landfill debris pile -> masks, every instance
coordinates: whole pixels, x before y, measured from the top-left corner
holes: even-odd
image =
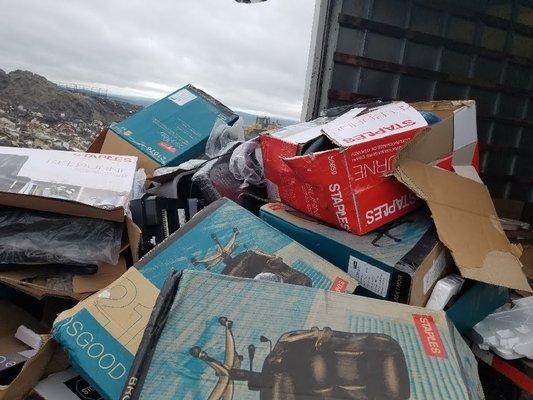
[[[101,129],[113,122],[121,120],[140,109],[140,107],[125,103],[104,98],[92,97],[79,93],[68,92],[41,76],[25,71],[13,71],[9,73],[0,70],[0,146],[7,146],[62,150],[85,151]]]
[[[247,139],[239,116],[216,99],[189,84],[148,107],[101,130],[85,153],[0,146],[0,312],[9,322],[0,326],[0,400],[23,399],[329,399],[492,399],[486,369],[495,377],[505,377],[514,390],[532,395],[533,385],[526,362],[533,357],[531,316],[531,229],[515,215],[506,214],[499,200],[496,206],[477,173],[479,165],[475,103],[467,100],[411,103],[373,100],[334,110],[315,120],[262,132],[257,138]]]

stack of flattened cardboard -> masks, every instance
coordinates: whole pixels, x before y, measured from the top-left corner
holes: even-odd
[[[30,296],[41,301],[31,302],[27,313],[23,310],[2,303],[0,328],[3,336],[7,337],[0,347],[0,358],[11,352],[12,333],[22,324],[34,329],[35,325],[29,314],[45,316],[49,324],[57,315],[53,305],[61,303],[62,308],[84,298],[108,285],[123,274],[126,270],[125,258],[118,254],[130,245],[134,249],[138,242],[138,230],[125,216],[133,185],[137,161],[135,157],[59,151],[0,147],[0,203],[2,210],[1,245],[3,249],[0,266],[0,287],[4,292],[8,288],[16,289],[6,297]],[[49,336],[43,336],[38,349],[24,363],[22,368],[3,382],[0,391],[0,399],[18,399],[34,385],[44,372],[57,345]],[[97,259],[77,263],[75,255],[89,259],[93,255],[102,256],[107,249],[106,257],[113,258],[115,263],[101,261]],[[49,333],[51,327],[38,324],[38,333]],[[91,255],[85,251],[89,246],[80,245],[97,238],[103,242],[90,242]],[[86,236],[72,228],[85,225]],[[88,231],[92,226],[100,228],[101,235]],[[122,241],[122,231],[128,231],[128,240]],[[72,260],[72,263],[50,260],[55,258]],[[14,218],[18,218],[17,223],[9,224]],[[56,225],[62,229],[53,230]]]

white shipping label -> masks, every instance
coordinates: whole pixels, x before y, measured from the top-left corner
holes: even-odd
[[[168,97],[169,99],[180,106],[182,106],[193,100],[197,98],[197,96],[192,93],[188,90],[187,89],[183,89],[179,91]]]
[[[423,291],[425,295],[428,292],[447,266],[447,258],[445,250],[441,250],[440,254],[437,257],[433,262],[432,266],[429,269],[424,276],[423,281]]]
[[[390,277],[390,273],[350,255],[347,273],[357,280],[361,286],[377,294],[382,297],[386,297],[388,292]]]

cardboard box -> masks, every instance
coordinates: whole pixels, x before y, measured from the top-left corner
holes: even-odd
[[[152,308],[170,270],[194,269],[260,280],[274,280],[292,284],[318,287],[352,294],[357,285],[355,279],[283,234],[240,206],[227,199],[221,199],[205,208],[193,217],[190,221],[144,257],[120,278],[105,289],[81,302],[73,308],[59,315],[54,324],[54,337],[68,350],[72,366],[105,397],[116,399],[121,390],[147,324]],[[103,347],[101,357],[92,357],[91,345],[101,343]]]
[[[359,283],[356,294],[363,295],[420,306],[425,305],[437,280],[449,273],[452,263],[447,251],[438,239],[432,220],[425,209],[412,212],[369,234],[358,236],[326,225],[280,203],[271,203],[262,207],[260,215],[265,221],[354,277]]]
[[[70,152],[66,151],[28,149],[24,148],[0,147],[0,204],[16,207],[45,211],[53,210],[58,213],[123,222],[124,218],[124,209],[129,203],[137,162],[137,157]]]
[[[82,378],[72,369],[68,369],[51,375],[37,384],[31,394],[25,400],[103,400],[103,397],[87,382]]]
[[[506,303],[509,297],[509,293],[508,289],[504,287],[477,282],[467,281],[464,287],[456,301],[445,310],[448,317],[454,324],[457,330],[462,334],[468,333],[475,325],[497,309]]]
[[[166,311],[165,324],[154,324],[147,330],[122,398],[163,399],[297,399],[385,399],[389,400],[424,399],[483,399],[484,395],[478,378],[476,361],[468,346],[442,312],[311,288],[265,283],[194,271],[184,271],[177,288],[177,293],[170,307],[161,307]]]
[[[425,102],[413,104],[417,109],[435,112],[443,121],[407,143],[397,154],[393,167],[395,177],[411,189],[428,204],[441,241],[449,250],[462,276],[466,278],[495,285],[531,292],[531,288],[523,271],[520,260],[521,250],[518,246],[510,244],[502,228],[488,190],[470,164],[477,152],[475,120],[472,116],[475,112],[474,103],[469,101],[442,101],[440,102]],[[438,161],[445,159],[454,172],[434,166]],[[453,125],[453,129],[448,128],[449,123]]]
[[[45,334],[47,331],[46,327],[42,326],[38,321],[23,310],[6,300],[0,300],[0,314],[1,318],[0,329],[0,370],[4,357],[26,351],[31,350],[31,348],[14,337],[15,333],[20,325],[24,325],[29,328],[40,334]],[[18,400],[34,386],[41,377],[56,348],[55,342],[51,339],[49,335],[42,335],[42,345],[35,355],[25,361],[20,371],[8,385],[0,385],[0,400]]]
[[[125,214],[125,209],[129,204],[130,196],[137,166],[137,158],[132,156],[101,154],[5,147],[0,147],[0,205],[61,214],[120,222],[125,222],[133,259],[137,262],[140,237],[139,228]]]
[[[303,130],[295,129],[283,129],[260,136],[266,177],[277,186],[280,198],[285,203],[320,220],[357,234],[365,234],[411,211],[423,203],[406,187],[391,176],[392,163],[398,150],[428,125],[424,117],[414,108],[403,102],[396,102],[378,108],[365,114],[360,114],[364,109],[356,108],[333,120],[321,125]],[[441,157],[451,157],[453,140],[467,143],[475,148],[477,140],[475,128],[475,105],[466,103],[453,109],[445,116],[438,115],[443,120],[427,129],[438,126],[448,131],[449,152]],[[329,141],[328,150],[306,154],[306,149],[316,140]],[[467,163],[476,163],[478,153],[473,151]],[[449,167],[449,162],[441,160],[440,167]]]
[[[232,125],[239,118],[234,112],[210,96],[191,85],[187,85],[166,97],[147,107],[121,122],[114,124],[108,129],[104,130],[90,147],[88,151],[109,154],[131,155],[139,157],[139,166],[150,172],[161,166],[174,166],[203,154],[207,140],[212,132],[224,125]]]
[[[71,275],[63,274],[59,275],[50,270],[47,266],[24,266],[14,270],[0,270],[0,282],[38,299],[42,299],[46,297],[53,297],[77,300],[82,300],[107,286],[120,277],[126,270],[126,263],[124,257],[120,257],[119,262],[115,265],[103,263],[95,274],[87,275]]]

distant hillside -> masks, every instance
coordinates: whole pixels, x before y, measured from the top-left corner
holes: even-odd
[[[142,108],[125,102],[102,98],[92,97],[84,94],[70,92],[60,87],[41,76],[27,71],[13,71],[9,73],[0,70],[0,145],[61,149],[72,149],[85,150],[92,141],[95,135],[104,127],[113,122],[122,120]]]
[[[141,97],[131,96],[108,95],[109,98],[145,107],[160,99],[154,99]],[[242,117],[244,121],[244,125],[247,126],[255,123],[257,117],[261,117],[265,115],[254,114],[248,113],[243,111],[235,110],[236,113]],[[271,121],[276,121],[282,126],[286,126],[297,123],[299,121],[288,119],[284,119],[275,117],[271,117]]]

